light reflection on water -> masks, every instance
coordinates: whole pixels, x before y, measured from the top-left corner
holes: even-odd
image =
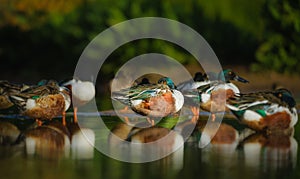
[[[57,158],[26,154],[25,146],[21,143],[17,145],[0,147],[0,164],[1,178],[11,178],[23,176],[24,177],[39,178],[43,177],[54,178],[58,176],[66,178],[80,178],[84,177],[91,178],[159,178],[189,178],[199,176],[202,178],[237,178],[268,177],[266,176],[292,178],[299,176],[300,168],[297,162],[299,160],[298,153],[298,145],[297,141],[294,137],[300,136],[296,126],[295,132],[295,136],[285,136],[277,135],[268,136],[261,134],[257,134],[247,131],[247,129],[233,128],[237,125],[231,120],[225,120],[222,124],[224,130],[219,130],[216,137],[212,140],[211,144],[202,149],[198,147],[201,135],[206,135],[210,138],[210,134],[203,134],[202,125],[197,125],[193,134],[186,141],[183,148],[172,154],[162,159],[151,162],[139,164],[133,164],[112,159],[102,154],[96,150],[89,150],[82,152],[75,150],[71,147],[69,156],[61,155],[55,155]],[[121,122],[114,117],[106,117],[104,120],[109,128],[112,129]],[[108,141],[108,135],[99,133],[95,133],[96,138],[101,137]],[[188,120],[181,123],[188,123]],[[182,128],[180,132],[185,131]]]

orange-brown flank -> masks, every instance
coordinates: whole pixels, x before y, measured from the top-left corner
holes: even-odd
[[[152,116],[157,117],[163,117],[175,112],[175,108],[174,105],[175,101],[174,100],[171,92],[168,92],[161,95],[162,96],[153,97],[147,100],[146,100],[139,105],[138,106],[134,106],[133,110],[140,114]]]
[[[264,129],[272,130],[281,129],[285,129],[289,128],[291,120],[291,118],[289,114],[287,112],[283,111],[284,112],[278,112],[274,114],[267,116],[264,118],[262,118],[258,121],[244,121],[244,123],[248,125],[251,128],[255,130],[266,130]]]
[[[64,112],[65,104],[64,97],[60,94],[53,94],[55,95],[50,95],[39,97],[41,98],[36,99],[36,105],[35,107],[24,112],[25,113],[23,114],[36,119],[51,119],[62,114]]]

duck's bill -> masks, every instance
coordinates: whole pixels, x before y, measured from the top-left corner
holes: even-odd
[[[234,80],[244,83],[249,83],[249,81],[239,76],[235,76],[234,79]]]

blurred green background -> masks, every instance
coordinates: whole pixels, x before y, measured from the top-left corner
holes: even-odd
[[[158,16],[176,20],[189,26],[201,34],[211,46],[220,60],[221,64],[225,66],[241,66],[248,72],[276,72],[276,74],[295,75],[300,74],[300,0],[254,0],[250,1],[230,0],[166,0],[162,1],[156,0],[148,1],[138,0],[132,1],[124,0],[120,1],[108,0],[42,0],[0,0],[0,62],[1,78],[18,82],[35,82],[43,78],[63,79],[72,75],[79,57],[86,46],[95,36],[107,28],[123,21],[139,17]],[[187,66],[193,65],[192,57],[183,50],[169,43],[157,40],[139,40],[121,47],[110,56],[110,60],[103,68],[100,74],[105,76],[105,80],[109,81],[117,70],[116,66],[120,66],[126,61],[140,54],[152,52],[162,53],[171,56]]]

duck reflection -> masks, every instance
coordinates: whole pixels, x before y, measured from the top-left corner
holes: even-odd
[[[216,122],[209,122],[206,120],[198,120],[196,128],[193,134],[197,139],[197,144],[200,149],[201,147],[201,161],[205,163],[212,163],[217,162],[213,164],[224,169],[229,168],[236,164],[238,160],[238,156],[237,147],[239,143],[239,134],[237,130],[231,126],[225,123]]]
[[[176,132],[172,130],[166,128],[155,126],[149,126],[150,123],[146,124],[147,128],[142,128],[145,127],[145,123],[140,123],[133,126],[128,125],[124,123],[120,123],[115,126],[111,131],[108,138],[108,142],[110,147],[111,154],[119,156],[122,155],[123,160],[127,156],[128,161],[133,161],[131,162],[137,163],[162,159],[162,163],[165,165],[173,165],[173,168],[177,169],[181,169],[183,166],[183,145],[184,141],[182,136]]]
[[[24,134],[25,139],[26,153],[29,155],[37,155],[38,157],[45,158],[55,159],[56,158],[67,157],[69,156],[70,144],[70,134],[66,127],[61,124],[60,122],[54,121],[46,125],[40,126],[39,127],[27,130]]]
[[[66,158],[70,157],[70,151],[73,159],[89,159],[93,158],[94,154],[94,149],[95,135],[92,129],[84,128],[79,128],[78,124],[72,123],[68,125],[68,128],[57,121],[52,121],[47,124],[34,128],[26,130],[23,135],[26,151],[27,156],[36,156],[42,158],[53,159],[57,159]]]
[[[243,148],[245,164],[246,166],[263,168],[265,170],[273,169],[275,170],[280,169],[284,169],[293,168],[296,166],[297,156],[297,152],[298,144],[292,135],[269,135],[261,133],[257,133],[252,135],[247,138],[241,143]]]
[[[1,121],[0,124],[0,145],[11,145],[15,144],[20,134],[20,130],[13,124],[9,122]]]
[[[72,158],[77,159],[90,159],[94,157],[94,156],[95,134],[93,130],[88,128],[80,128],[78,124],[79,123],[72,123],[68,125],[68,128],[71,134],[71,146]]]
[[[204,144],[208,144],[204,149],[214,150],[220,153],[224,153],[228,154],[229,153],[233,153],[238,145],[239,141],[239,134],[237,130],[231,126],[225,123],[213,122],[210,123],[202,120],[198,122],[196,126],[198,131],[201,132],[201,137],[199,140],[199,148],[204,142]]]

